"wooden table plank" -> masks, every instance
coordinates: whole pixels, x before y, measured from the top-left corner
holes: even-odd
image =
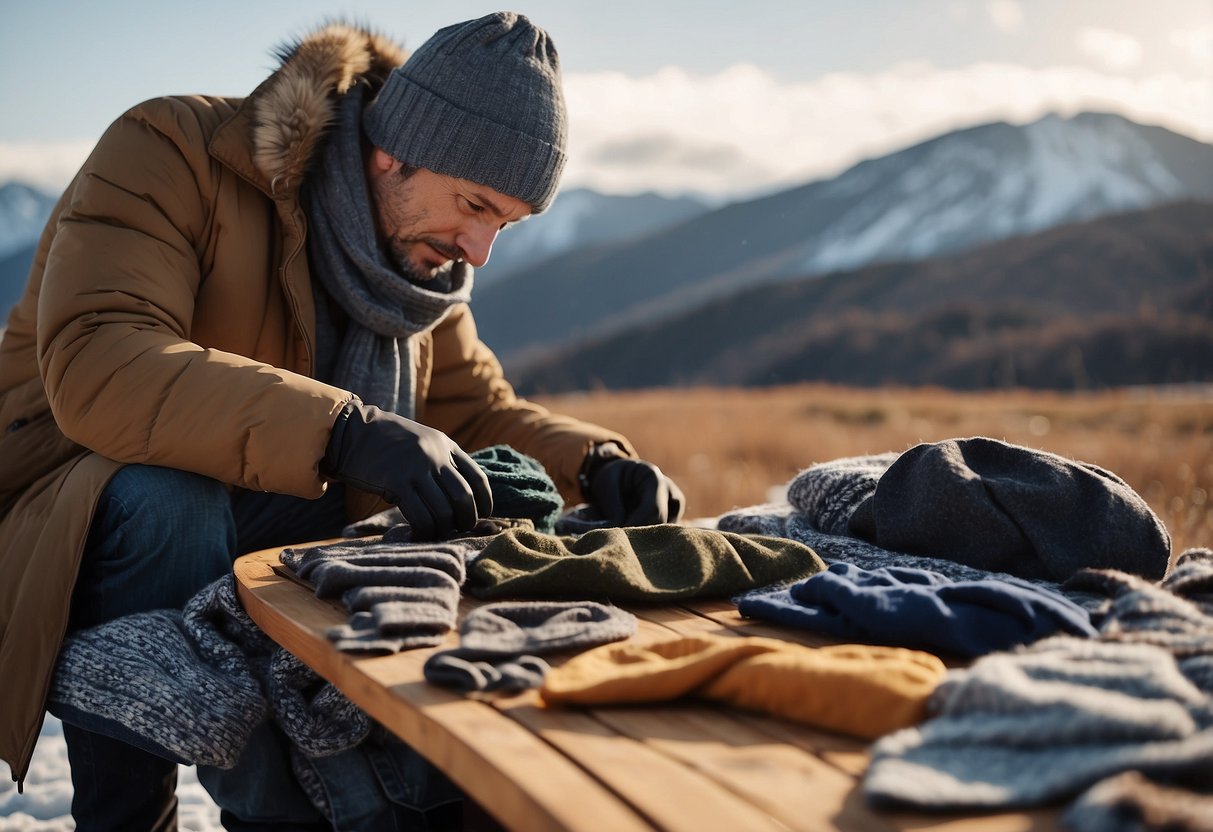
[[[647,830],[653,827],[581,768],[517,722],[503,716],[490,705],[425,683],[421,668],[431,650],[416,650],[387,657],[357,658],[335,651],[322,634],[327,627],[346,620],[343,610],[312,597],[306,590],[274,574],[270,567],[277,562],[278,549],[243,556],[236,564],[238,592],[248,614],[267,634],[345,692],[361,708],[438,766],[492,815],[509,828],[521,830],[561,830],[585,828],[587,816],[604,829]]]
[[[777,832],[786,828],[745,800],[719,786],[714,780],[652,748],[645,740],[623,735],[609,727],[609,723],[579,708],[543,708],[533,690],[529,694],[495,703],[507,714],[574,758],[661,829],[683,832],[704,832],[711,829],[738,829]]]

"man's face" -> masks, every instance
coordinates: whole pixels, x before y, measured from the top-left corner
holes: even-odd
[[[412,282],[423,283],[433,278],[441,268],[452,261],[462,259],[477,269],[487,263],[497,232],[531,214],[530,205],[477,183],[444,175],[422,168],[410,169],[378,148],[372,148],[366,165],[380,244],[392,263]]]

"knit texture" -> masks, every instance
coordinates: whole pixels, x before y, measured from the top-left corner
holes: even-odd
[[[354,86],[339,103],[337,120],[303,195],[309,223],[308,248],[315,299],[319,362],[327,381],[352,392],[367,403],[412,419],[415,412],[415,385],[413,361],[416,335],[436,327],[456,305],[470,302],[473,281],[472,269],[462,262],[451,264],[424,286],[404,278],[388,260],[378,241],[363,168],[359,117],[362,110],[363,86]],[[342,337],[329,315],[330,297],[349,318]]]
[[[506,521],[528,520],[536,530],[546,533],[553,533],[564,502],[550,476],[537,460],[506,445],[495,445],[468,454],[486,474],[493,498],[494,518],[482,518],[501,524],[482,529],[484,534],[495,534],[514,525]],[[380,534],[407,522],[397,506],[345,528],[342,535],[350,537]],[[397,539],[403,542],[411,542],[401,530],[396,530]],[[471,533],[480,534],[482,528],[478,527]]]
[[[738,602],[741,614],[846,639],[902,646],[971,657],[1030,643],[1060,632],[1089,637],[1096,635],[1087,612],[1066,598],[1015,578],[955,582],[936,572],[898,567],[866,570],[848,563],[833,563],[828,570],[784,589],[749,594]]]
[[[331,628],[326,634],[338,650],[387,654],[406,649],[438,645],[455,625],[461,588],[466,576],[465,560],[480,544],[471,538],[439,543],[406,544],[385,540],[355,540],[315,547],[284,550],[279,559],[302,580],[310,582],[319,598],[338,598],[351,616],[346,624]]]
[[[1063,820],[1066,828],[1072,832],[1150,832],[1160,830],[1168,832],[1213,832],[1213,793],[1197,793],[1179,788],[1165,786],[1151,781],[1137,771],[1121,774],[1098,783],[1086,792],[1064,813]]]
[[[1100,642],[1057,637],[1013,653],[991,655],[977,661],[970,670],[952,672],[930,701],[936,717],[919,728],[888,736],[876,744],[864,789],[871,801],[925,806],[988,807],[1028,806],[1070,796],[1107,777],[1133,768],[1161,781],[1213,789],[1213,612],[1209,591],[1213,583],[1213,552],[1202,549],[1183,552],[1171,577],[1156,585],[1122,572],[1083,573],[1073,581],[1109,593],[1097,615]]]
[[[264,635],[239,604],[231,574],[211,584],[192,598],[182,611],[159,611],[129,615],[75,634],[64,641],[49,694],[48,710],[66,722],[118,739],[175,762],[231,768],[237,760],[251,732],[268,714],[302,753],[312,756],[334,754],[357,745],[371,728],[368,718],[337,690]]]
[[[720,529],[787,536],[812,546],[825,560],[845,560],[867,568],[893,565],[932,569],[966,581],[998,572],[1042,582],[1048,589],[1083,568],[1114,568],[1155,578],[1164,575],[1170,554],[1170,540],[1162,523],[1133,490],[1112,473],[1086,463],[1073,462],[1051,454],[980,437],[920,445],[894,458],[892,454],[846,458],[809,467],[787,485],[788,505],[757,506],[724,515],[718,525]],[[874,548],[855,547],[842,538],[863,539]],[[944,560],[972,569],[959,569],[930,562]]]
[[[460,628],[461,640],[459,648],[435,653],[426,661],[424,672],[431,683],[463,690],[518,690],[539,686],[548,666],[539,656],[561,651],[578,650],[628,638],[636,632],[636,618],[624,610],[591,602],[501,602],[476,608],[467,615]]]
[[[523,16],[508,11],[442,28],[418,48],[404,64],[393,71],[363,117],[363,129],[374,144],[405,164],[473,181],[529,204],[536,215],[546,209],[554,198],[566,160],[567,120],[557,51],[548,34]]]
[[[871,570],[887,567],[915,569],[937,573],[955,581],[1020,580],[1006,573],[986,570],[948,560],[890,551],[854,537],[830,534],[820,531],[813,523],[810,516],[785,503],[781,504],[763,504],[737,510],[720,517],[716,526],[723,531],[788,538],[804,544],[818,554],[825,563],[847,563]],[[1060,583],[1041,579],[1021,579],[1046,591],[1063,596],[1087,610],[1107,603],[1101,596],[1076,588],[1064,589]]]
[[[664,524],[656,526],[594,530],[578,538],[559,537],[524,531],[509,531],[495,538],[469,566],[468,590],[475,595],[487,599],[512,597],[532,598],[605,599],[616,601],[666,601],[694,597],[718,597],[816,573],[824,567],[813,551],[795,541],[724,533],[717,531]]]
[[[1170,538],[1163,524],[1139,495],[1117,476],[1097,466],[983,437],[916,445],[899,456],[880,477],[875,491],[856,508],[849,521],[849,532],[886,549],[946,558],[981,568],[1027,577],[1063,580],[1083,568],[1114,568],[1156,579],[1165,575],[1170,555]]]
[[[656,702],[689,696],[712,700],[870,739],[923,719],[927,698],[946,672],[942,662],[930,654],[890,647],[847,645],[811,648],[778,640],[705,635],[676,638],[656,643],[607,646],[585,653],[550,671],[540,692],[545,702],[590,705]]]

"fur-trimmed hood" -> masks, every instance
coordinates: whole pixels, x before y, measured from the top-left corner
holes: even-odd
[[[251,110],[254,166],[268,183],[270,191],[277,196],[297,190],[322,138],[336,111],[336,98],[346,92],[359,80],[367,81],[373,90],[378,90],[392,70],[408,59],[407,51],[383,36],[366,29],[338,22],[329,24],[295,41],[286,43],[274,51],[281,65],[247,100],[245,107]]]

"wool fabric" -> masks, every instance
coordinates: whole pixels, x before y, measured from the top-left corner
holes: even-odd
[[[1183,777],[1193,784],[1213,786],[1213,699],[1183,675],[1170,654],[1154,645],[1111,643],[1057,636],[1011,653],[992,654],[977,660],[969,670],[951,672],[931,698],[930,709],[937,716],[920,726],[896,732],[876,742],[863,786],[867,800],[879,806],[896,804],[935,808],[992,808],[1033,806],[1071,796],[1110,776],[1133,768],[1164,779]]]
[[[643,644],[606,645],[576,657],[549,672],[540,692],[544,702],[589,705],[659,702],[689,696],[712,700],[870,739],[919,721],[924,716],[927,699],[945,673],[943,662],[930,654],[893,647],[846,645],[813,648],[773,639],[703,635]]]
[[[456,305],[470,302],[474,272],[464,261],[447,265],[442,273],[423,286],[403,277],[379,246],[362,161],[361,134],[359,128],[363,87],[356,84],[339,103],[337,121],[302,196],[309,220],[308,249],[315,299],[319,370],[329,382],[348,390],[366,402],[411,419],[415,414],[414,356],[416,335],[435,328]],[[348,318],[343,336],[329,312],[330,297]]]
[[[488,599],[512,597],[532,598],[607,599],[614,601],[666,601],[694,597],[720,597],[761,586],[814,574],[824,568],[819,558],[809,548],[790,540],[741,535],[668,524],[651,526],[594,530],[576,539],[515,530],[497,536],[469,566],[468,589],[475,596]]]
[[[527,521],[539,532],[553,533],[563,507],[563,499],[551,478],[538,460],[504,445],[494,445],[468,454],[486,474],[493,499],[494,517],[482,519],[467,536],[494,534]],[[350,525],[343,530],[343,536],[354,537],[384,533],[394,528],[394,539],[400,542],[412,542],[406,521],[398,507],[393,507],[371,517]]]
[[[1083,568],[1113,568],[1157,579],[1165,575],[1170,555],[1170,538],[1165,527],[1143,499],[1118,476],[1094,465],[984,437],[920,444],[902,453],[879,478],[875,491],[856,508],[847,525],[850,533],[888,549],[943,558],[1025,577],[1064,580]]]
[[[1074,832],[1156,832],[1163,829],[1169,832],[1213,832],[1213,792],[1199,793],[1153,782],[1136,771],[1131,771],[1104,780],[1089,789],[1064,812],[1063,819],[1066,828]]]
[[[865,570],[848,563],[833,563],[827,570],[784,589],[749,594],[738,601],[740,613],[845,639],[896,645],[971,657],[1030,643],[1060,632],[1089,637],[1096,635],[1087,611],[1062,596],[1016,578],[956,582],[936,572],[899,567]]]
[[[799,511],[789,504],[771,503],[736,510],[718,518],[717,529],[736,533],[783,537],[801,542],[818,554],[825,563],[849,563],[868,570],[890,567],[916,569],[937,573],[955,581],[1021,580],[1009,574],[982,569],[948,560],[889,551],[855,537],[824,533],[814,525],[809,516]],[[1089,610],[1105,604],[1106,600],[1097,594],[1077,588],[1064,588],[1060,583],[1042,579],[1021,579],[1045,591],[1060,595]]]
[[[405,164],[480,183],[529,204],[537,215],[553,201],[566,160],[567,122],[557,51],[549,35],[523,16],[512,12],[501,12],[441,29],[417,49],[404,64],[393,71],[363,117],[365,133],[374,144]]]
[[[409,544],[370,540],[355,540],[302,549],[285,549],[279,558],[303,580],[312,582],[318,598],[339,598],[351,617],[346,624],[331,628],[326,635],[338,650],[385,654],[441,643],[456,621],[461,586],[466,576],[465,559],[477,544],[459,540],[439,543]]]
[[[330,684],[324,682],[292,655],[274,644],[245,613],[236,596],[234,578],[229,574],[197,593],[181,611],[157,611],[127,615],[68,637],[59,656],[48,699],[48,710],[66,722],[123,741],[174,762],[231,768],[237,761],[252,730],[269,715],[300,751],[311,756],[333,754],[356,746],[370,730],[370,720]]]
[[[539,685],[548,666],[539,656],[561,651],[578,650],[628,638],[636,632],[636,618],[624,610],[592,602],[501,602],[476,608],[466,616],[460,628],[461,641],[458,648],[436,653],[427,660],[424,670],[427,680],[434,684],[466,690],[519,690]]]

